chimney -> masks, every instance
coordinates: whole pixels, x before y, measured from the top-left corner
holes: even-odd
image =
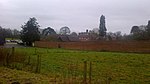
[[[86,33],[88,33],[88,29],[87,28]]]

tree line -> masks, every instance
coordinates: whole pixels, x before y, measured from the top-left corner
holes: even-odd
[[[130,33],[132,33],[130,35],[130,39],[137,40],[150,40],[150,22],[149,20],[147,25],[135,26],[133,26]]]
[[[15,38],[19,38],[20,36],[20,31],[16,29],[4,28],[0,26],[0,38],[13,38],[11,39]]]
[[[57,34],[55,30],[53,28],[49,27],[46,28],[41,31],[40,30],[40,25],[38,23],[36,18],[34,17],[30,18],[29,19],[25,24],[21,26],[22,29],[23,30],[19,31],[15,29],[14,30],[3,28],[0,26],[0,38],[18,38],[22,40],[22,41],[28,45],[32,45],[32,42],[37,41],[38,41],[42,38],[44,37],[44,38],[51,35],[55,35]],[[129,35],[123,35],[122,36],[121,31],[119,31],[114,33],[110,32],[107,32],[107,30],[105,22],[105,16],[103,15],[101,15],[100,20],[99,28],[97,28],[98,32],[99,33],[94,32],[94,30],[92,31],[90,31],[90,35],[93,36],[94,36],[98,39],[96,40],[113,40],[115,37],[115,40],[150,40],[150,21],[147,22],[149,23],[145,26],[133,26],[131,29],[131,31]],[[70,28],[66,26],[65,26],[61,28],[60,29],[59,35],[71,35],[76,36],[79,35],[75,32],[72,32],[71,34]]]

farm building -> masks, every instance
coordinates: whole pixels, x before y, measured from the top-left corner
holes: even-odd
[[[79,40],[82,41],[91,41],[92,39],[92,38],[89,32],[88,31],[87,29],[86,32],[80,32],[79,35]]]
[[[65,35],[61,35],[58,37],[58,41],[65,42],[75,42],[79,41],[79,38],[76,36]]]

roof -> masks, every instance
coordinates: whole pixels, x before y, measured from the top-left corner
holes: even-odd
[[[68,36],[69,40],[73,42],[79,41],[79,40],[78,36]]]
[[[60,35],[58,38],[59,41],[68,42],[69,42],[69,39],[67,35]]]
[[[79,41],[79,38],[76,36],[64,35],[60,35],[58,38],[59,41],[66,42],[72,42]]]

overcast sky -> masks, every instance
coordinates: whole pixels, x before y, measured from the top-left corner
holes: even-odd
[[[106,19],[106,26],[108,30],[113,32],[120,31],[123,33],[129,33],[132,26],[137,25],[146,25],[148,21],[149,19],[150,21],[150,0],[0,0],[0,26],[8,28],[17,29],[21,30],[20,26],[26,22],[27,22],[30,17],[36,17],[38,21],[41,26],[41,28],[51,27],[58,31],[61,27],[66,26],[67,26],[73,31],[79,32],[80,31],[84,31],[87,29],[99,28],[99,23],[100,17],[103,13]]]

